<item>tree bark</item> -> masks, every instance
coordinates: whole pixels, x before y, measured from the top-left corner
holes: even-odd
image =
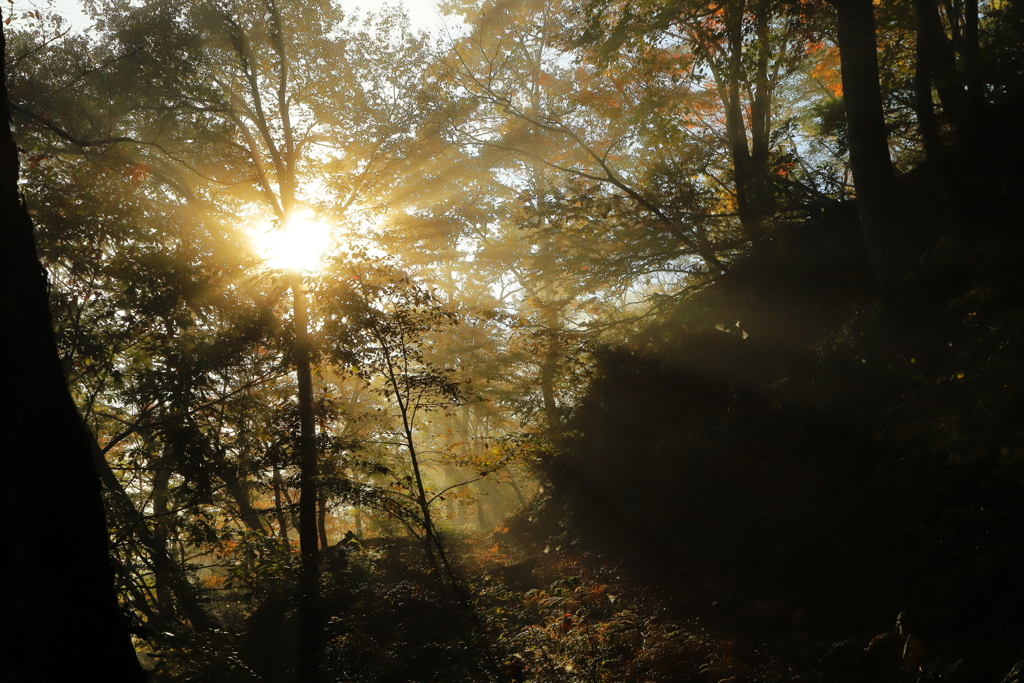
[[[278,534],[281,541],[287,544],[288,540],[287,519],[284,512],[283,499],[283,495],[284,483],[280,468],[275,460],[273,467],[273,482],[275,506],[275,515],[278,525]]]
[[[485,512],[484,506],[482,486],[477,485],[476,506],[478,528],[482,531],[487,530],[487,516]]]
[[[943,150],[937,117],[935,113],[932,93],[933,67],[933,53],[925,36],[928,32],[927,18],[929,0],[915,0],[917,42],[916,46],[914,83],[915,89],[915,110],[919,129],[927,160],[935,165],[942,164]]]
[[[323,550],[330,546],[326,528],[326,519],[327,505],[326,496],[321,488],[318,493],[317,529],[320,546]]]
[[[291,287],[294,299],[295,343],[294,353],[297,379],[300,426],[300,487],[299,510],[299,544],[303,563],[311,570],[317,563],[318,541],[316,521],[317,487],[318,466],[315,437],[315,423],[308,328],[308,307],[305,288],[301,273],[291,272]]]
[[[758,0],[749,5],[753,15],[756,38],[753,81],[744,88],[744,26],[748,10],[747,0],[739,0],[725,4],[724,25],[724,45],[719,44],[701,29],[695,29],[693,36],[699,50],[708,62],[726,117],[726,141],[732,161],[737,214],[746,234],[757,241],[765,236],[765,222],[775,211],[774,190],[768,172],[770,149],[770,123],[773,89],[769,68],[772,37],[770,33],[770,8],[767,0]],[[745,89],[749,100],[749,126],[742,95]],[[715,53],[726,53],[724,64],[716,64]],[[716,259],[708,262],[711,271],[722,270]]]
[[[756,173],[754,161],[751,157],[746,129],[743,116],[740,89],[743,71],[743,20],[746,7],[745,0],[727,4],[725,19],[726,23],[727,41],[730,51],[728,66],[727,84],[725,89],[726,123],[727,134],[733,163],[738,215],[747,232],[756,236],[760,231],[760,226],[756,216],[756,200],[751,196],[752,182]]]
[[[91,463],[91,438],[68,390],[53,331],[49,307],[47,276],[37,257],[32,220],[18,190],[19,161],[11,130],[5,81],[0,88],[0,113],[4,128],[0,135],[0,215],[4,284],[2,297],[4,318],[9,326],[6,336],[7,380],[17,399],[7,406],[3,467],[4,564],[8,589],[3,608],[3,671],[14,680],[55,681],[89,679],[140,683],[145,680],[117,601],[99,478]],[[60,546],[44,531],[60,528]],[[39,499],[44,488],[48,499],[62,502],[57,507]],[[0,52],[6,53],[5,35],[0,29]]]
[[[298,529],[301,560],[299,622],[299,635],[300,655],[296,680],[309,681],[315,677],[318,664],[321,624],[319,618],[319,565],[317,520],[318,462],[315,435],[315,418],[311,370],[310,345],[308,331],[308,305],[304,281],[299,270],[290,273],[295,329],[294,355],[297,379],[300,426],[300,488]],[[290,201],[284,202],[286,207],[292,206]]]
[[[248,483],[235,467],[234,472],[229,472],[225,481],[226,488],[238,506],[240,518],[249,530],[259,534],[268,536],[272,535],[264,525],[258,511],[253,507]]]
[[[871,0],[831,0],[837,11],[842,84],[849,134],[850,158],[859,215],[869,255],[876,274],[883,302],[888,304],[893,299],[895,282],[891,244],[899,223],[900,203],[888,146],[880,87],[873,6]]]
[[[935,0],[914,0],[918,15],[917,19],[919,51],[923,50],[928,54],[931,73],[945,115],[957,130],[962,132],[969,127],[969,116],[965,92],[957,67],[954,49],[947,37],[939,15],[939,11]]]
[[[153,534],[155,544],[165,551],[167,547],[168,535],[166,530],[170,523],[169,516],[170,511],[169,502],[169,484],[172,471],[171,466],[172,458],[169,445],[154,474],[152,492],[154,529]],[[157,604],[160,614],[165,618],[170,618],[173,613],[173,594],[165,579],[166,572],[157,572],[155,575]],[[159,562],[154,557],[154,563]]]
[[[964,31],[963,54],[966,76],[965,81],[967,86],[968,96],[973,115],[984,111],[987,105],[985,87],[979,70],[978,55],[980,48],[979,23],[979,0],[965,0],[963,9],[964,15]]]

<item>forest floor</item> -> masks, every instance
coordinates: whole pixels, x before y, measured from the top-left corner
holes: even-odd
[[[741,681],[798,680],[804,651],[817,646],[825,655],[832,643],[810,643],[808,636],[800,631],[801,616],[796,610],[770,598],[751,604],[736,604],[726,585],[713,585],[665,565],[648,566],[646,570],[632,563],[576,547],[548,546],[538,554],[526,558],[522,552],[502,552],[514,544],[498,543],[484,551],[493,567],[477,585],[477,606],[500,645],[515,680],[562,681]],[[533,571],[513,573],[534,561]]]
[[[321,613],[324,634],[323,679],[384,682],[493,680],[515,682],[699,682],[859,680],[848,673],[893,673],[862,680],[917,680],[903,674],[921,656],[915,651],[903,656],[905,640],[898,637],[896,626],[837,643],[814,631],[796,606],[768,596],[753,600],[740,597],[727,576],[712,580],[655,562],[636,563],[569,542],[541,547],[516,541],[505,528],[492,533],[458,531],[445,539],[463,602],[455,597],[450,585],[432,579],[421,548],[407,539],[374,539],[362,548],[334,554],[325,561]],[[297,623],[293,603],[277,594],[267,598],[247,623],[238,646],[246,674],[236,666],[227,666],[221,680],[288,681]],[[833,669],[845,675],[830,678]]]
[[[782,681],[915,683],[929,681],[1020,683],[1024,678],[1024,664],[1007,654],[1021,647],[1018,623],[1004,619],[991,624],[959,624],[960,631],[1003,632],[991,642],[959,642],[933,625],[921,625],[919,616],[898,612],[888,621],[853,620],[841,609],[832,614],[821,600],[803,599],[781,586],[720,565],[688,564],[648,554],[635,554],[626,546],[585,548],[565,534],[540,544],[515,539],[506,527],[490,535],[465,535],[453,546],[456,572],[465,578],[493,651],[502,661],[509,681],[582,681],[740,683]],[[935,577],[921,575],[921,582],[934,581]],[[976,587],[963,585],[964,592],[971,593]]]
[[[350,604],[333,618],[348,635],[333,634],[353,656],[353,647],[375,649],[370,680],[476,680],[481,677],[512,681],[610,681],[633,682],[890,681],[975,680],[957,673],[962,664],[939,656],[897,620],[839,638],[824,619],[810,615],[786,598],[750,594],[748,577],[688,571],[675,564],[617,558],[573,543],[540,547],[511,540],[506,528],[489,535],[462,532],[449,537],[453,568],[474,609],[470,622],[444,588],[433,594],[434,609],[410,609],[410,596],[396,597],[408,584],[417,549],[407,543],[391,541],[352,554],[353,563],[369,570],[361,578],[376,585],[374,607],[363,604],[375,625],[362,621]],[[406,630],[397,627],[372,645],[367,639],[376,629],[383,636],[380,623],[393,608]],[[444,625],[453,621],[461,625],[451,630]]]
[[[498,641],[517,643],[505,655],[538,680],[568,680],[567,674],[579,671],[578,680],[641,681],[718,681],[881,680],[918,680],[928,654],[925,644],[904,631],[899,623],[884,624],[838,640],[796,605],[782,597],[748,595],[742,577],[718,575],[710,578],[665,564],[640,567],[593,552],[558,547],[539,558],[532,577],[538,588],[510,587],[499,578],[485,586],[478,606],[502,637]],[[954,662],[930,663],[929,678],[943,678]]]

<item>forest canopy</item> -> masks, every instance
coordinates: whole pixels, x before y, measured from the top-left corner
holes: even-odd
[[[4,14],[6,100],[21,170],[14,187],[33,219],[60,365],[89,437],[88,464],[101,482],[116,602],[145,673],[153,681],[768,681],[1024,681],[1024,590],[1017,584],[1024,539],[1020,237],[1024,11],[1012,0],[631,0],[446,0],[435,8],[444,31],[416,29],[399,3],[361,11],[327,0],[88,0],[89,28],[73,32],[54,6],[11,4]]]

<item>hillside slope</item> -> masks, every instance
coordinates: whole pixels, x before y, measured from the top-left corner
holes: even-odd
[[[633,561],[665,590],[679,592],[678,607],[748,628],[785,631],[793,648],[812,647],[805,663],[813,671],[829,670],[827,659],[811,645],[897,632],[901,643],[886,675],[924,680],[1001,680],[1024,653],[1024,407],[1024,237],[1021,233],[1020,164],[1007,154],[998,165],[957,165],[959,200],[953,201],[923,168],[903,180],[912,224],[901,242],[906,274],[895,307],[879,307],[851,206],[831,206],[800,226],[786,230],[716,283],[681,303],[673,316],[624,347],[599,350],[596,376],[548,470],[554,491],[547,505],[548,523],[612,556]],[[828,675],[850,680],[869,673],[851,664]]]

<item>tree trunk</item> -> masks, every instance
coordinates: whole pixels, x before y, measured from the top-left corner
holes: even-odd
[[[979,68],[978,55],[980,49],[979,28],[979,0],[965,0],[963,9],[964,13],[964,30],[963,51],[964,71],[966,75],[965,81],[967,85],[968,97],[972,113],[976,115],[984,112],[987,105],[985,89]]]
[[[225,483],[226,488],[238,506],[241,519],[248,529],[262,535],[270,535],[264,525],[259,513],[252,505],[250,490],[248,484],[235,469],[233,473],[228,473]]]
[[[837,10],[842,83],[850,143],[850,159],[860,219],[870,258],[876,273],[883,302],[890,303],[893,299],[895,282],[891,244],[899,223],[900,203],[888,146],[879,79],[873,5],[871,0],[831,0]]]
[[[166,549],[168,540],[167,527],[169,523],[169,483],[171,475],[171,447],[168,446],[154,475],[152,492],[154,529],[153,534],[155,543],[162,549]],[[156,572],[155,577],[155,583],[158,611],[163,618],[170,619],[173,613],[173,597],[172,592],[165,579],[165,572]]]
[[[3,313],[7,326],[5,358],[9,359],[6,381],[16,398],[6,409],[2,503],[5,534],[3,542],[7,590],[3,611],[3,670],[12,680],[63,681],[86,679],[141,682],[145,680],[118,605],[99,478],[92,466],[90,436],[70,395],[58,353],[49,307],[47,277],[36,254],[32,220],[18,192],[18,153],[11,133],[5,81],[0,89],[0,113],[4,128],[0,135],[0,221],[4,282],[2,290]],[[46,530],[61,529],[58,547]],[[6,38],[0,29],[0,52],[6,53]],[[53,506],[39,499],[44,489],[48,500],[61,502]]]
[[[477,490],[476,502],[477,520],[478,528],[482,531],[487,531],[487,516],[485,512],[482,487],[478,485]]]
[[[560,320],[554,305],[548,304],[543,306],[546,342],[541,360],[540,383],[547,429],[552,433],[557,433],[561,426],[560,412],[556,398],[555,385],[558,372],[558,366],[561,354],[559,328]]]
[[[751,143],[749,193],[755,237],[762,235],[765,228],[764,222],[775,212],[774,188],[769,174],[771,117],[773,83],[769,73],[770,54],[772,47],[772,37],[770,33],[770,16],[768,0],[761,0],[756,4],[755,15],[757,41],[756,50],[755,88],[751,95],[750,123]]]
[[[926,157],[931,164],[938,165],[942,163],[943,151],[937,117],[934,110],[934,103],[932,94],[933,66],[932,51],[929,47],[929,41],[925,38],[928,32],[926,16],[929,10],[929,0],[915,0],[917,42],[916,46],[914,83],[915,89],[915,111]]]
[[[303,563],[309,571],[314,571],[317,563],[318,539],[316,524],[317,483],[318,467],[315,437],[315,423],[308,328],[308,308],[305,286],[300,272],[292,272],[290,278],[294,300],[295,342],[294,354],[298,387],[298,399],[300,415],[300,445],[299,545]]]
[[[525,507],[528,503],[528,502],[517,483],[510,473],[506,469],[506,477],[513,490],[518,502],[521,507]]]
[[[327,510],[326,497],[321,489],[318,494],[317,529],[319,539],[320,547],[325,549],[330,546],[326,528],[326,512]]]
[[[756,216],[755,199],[750,195],[755,174],[754,161],[751,157],[748,138],[744,121],[740,87],[743,71],[743,22],[746,5],[745,0],[727,3],[725,16],[728,47],[730,51],[725,86],[726,132],[733,164],[737,205],[737,213],[747,233],[756,237],[761,229]]]
[[[699,30],[694,36],[698,49],[708,61],[725,114],[726,141],[732,161],[737,214],[746,234],[756,241],[764,236],[765,221],[775,210],[774,190],[768,172],[770,145],[770,120],[773,84],[769,72],[771,44],[769,3],[765,0],[753,3],[756,40],[753,83],[744,88],[744,26],[748,5],[746,0],[726,3],[724,19],[725,48]],[[699,253],[713,273],[722,270],[717,257],[705,255],[709,250],[706,237],[698,231]],[[749,100],[749,136],[742,95],[745,89]],[[724,64],[717,64],[715,54],[722,52],[728,53]]]
[[[928,53],[933,80],[946,117],[961,132],[965,131],[969,125],[966,96],[957,67],[953,46],[947,38],[940,19],[938,7],[935,0],[914,0],[918,15],[917,19],[918,33],[918,51],[923,50]]]
[[[279,465],[275,460],[273,467],[273,473],[272,478],[274,491],[275,509],[275,514],[278,525],[278,534],[281,540],[286,544],[288,540],[287,519],[284,511],[283,500],[283,496],[284,484]]]

